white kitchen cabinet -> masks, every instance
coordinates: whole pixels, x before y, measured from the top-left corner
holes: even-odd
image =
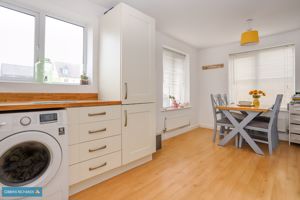
[[[122,152],[122,164],[126,164],[133,161],[137,160],[151,154],[155,152],[155,129],[156,125],[155,118],[155,103],[148,104],[124,105],[122,107]]]
[[[155,102],[155,82],[154,78],[155,62],[154,54],[155,48],[155,20],[139,11],[128,6],[126,4],[120,3],[101,18],[100,54],[99,88],[101,99],[108,100],[121,100],[123,104],[144,103]]]
[[[89,107],[67,108],[69,133],[69,168],[70,177],[69,184],[73,185],[91,177],[121,166],[121,105],[115,105],[111,106],[97,106]]]
[[[291,103],[289,105],[289,144],[294,143],[300,144],[300,106],[299,104],[295,104]]]

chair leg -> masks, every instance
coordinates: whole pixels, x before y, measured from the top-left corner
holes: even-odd
[[[221,140],[221,136],[223,136],[224,139],[227,128],[225,126],[221,126],[220,129],[219,136],[219,140]]]
[[[238,147],[241,148],[242,148],[243,142],[243,138],[240,134],[239,136],[239,143]]]
[[[268,134],[268,144],[269,154],[272,155],[273,147],[272,133],[269,131]]]
[[[239,148],[239,137],[238,133],[235,137],[235,144],[236,148]]]
[[[213,143],[215,143],[216,139],[217,130],[217,126],[215,123],[213,133]]]
[[[220,136],[225,134],[225,128],[226,127],[222,126],[220,128],[220,133],[219,134]]]

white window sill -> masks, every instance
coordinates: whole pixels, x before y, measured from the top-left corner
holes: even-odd
[[[176,111],[180,110],[189,109],[193,107],[189,105],[188,106],[180,107],[179,108],[171,107],[164,108],[160,111],[163,112]]]

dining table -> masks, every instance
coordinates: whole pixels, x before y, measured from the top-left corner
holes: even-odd
[[[228,105],[216,106],[216,109],[220,110],[226,116],[228,120],[232,123],[233,127],[229,133],[220,141],[219,145],[223,146],[227,144],[230,140],[239,135],[241,137],[246,141],[249,145],[257,154],[261,155],[265,154],[263,152],[253,139],[251,138],[246,129],[245,129],[250,122],[263,113],[269,112],[272,108],[262,105],[257,107],[249,106],[243,106],[235,104],[230,104]],[[244,114],[245,116],[244,118],[240,120],[236,119],[233,115],[233,112],[237,112],[238,111]]]

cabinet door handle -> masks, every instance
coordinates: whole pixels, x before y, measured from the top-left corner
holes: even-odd
[[[90,167],[89,170],[90,171],[97,170],[95,169],[101,168],[107,165],[107,162],[104,163],[98,166],[94,167]]]
[[[88,116],[91,117],[95,116],[106,115],[106,112],[101,112],[99,113],[88,113]]]
[[[99,133],[100,132],[104,132],[108,129],[104,128],[103,129],[91,131],[91,130],[87,132],[90,134]]]
[[[128,96],[128,86],[127,82],[124,83],[125,87],[125,95],[124,99],[127,100]]]
[[[124,111],[125,119],[124,127],[127,127],[128,123],[128,121],[127,117],[128,119],[127,114],[127,110]]]
[[[107,148],[107,145],[104,145],[104,146],[94,149],[89,149],[90,154],[91,153],[97,151],[102,150]]]

